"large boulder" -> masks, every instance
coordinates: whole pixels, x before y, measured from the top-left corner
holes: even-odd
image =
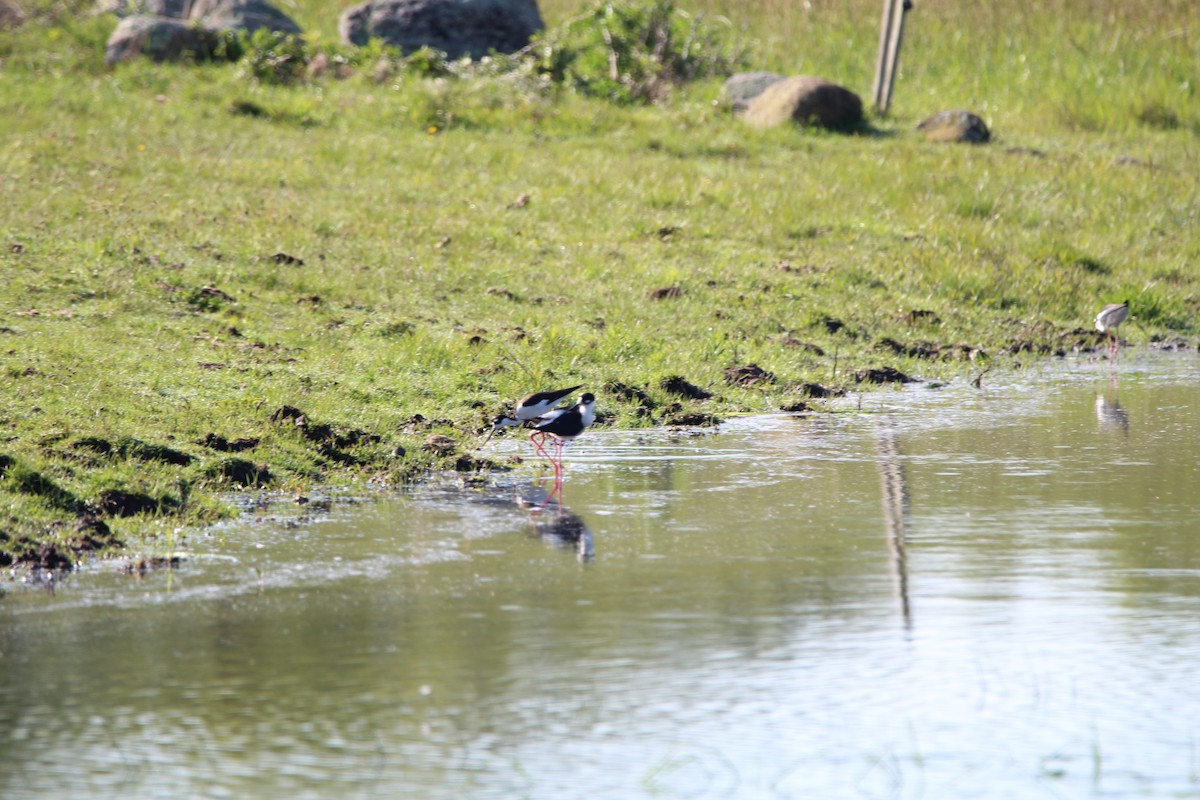
[[[203,59],[212,57],[220,42],[221,35],[217,32],[176,19],[138,15],[124,18],[109,37],[105,53],[105,63],[109,65],[143,55],[160,62],[180,59],[187,55]]]
[[[251,33],[264,28],[270,31],[294,34],[300,34],[303,30],[291,18],[265,0],[197,0],[192,4],[189,19],[197,20],[205,27],[219,31],[244,31]]]
[[[265,0],[101,0],[100,10],[121,14],[136,12],[122,20],[110,36],[106,47],[105,62],[109,65],[144,55],[156,61],[177,60],[186,56],[205,59],[213,57],[224,33],[239,31],[250,33],[263,28],[284,33],[298,34],[303,31],[291,18]]]
[[[736,115],[745,111],[751,102],[770,86],[784,80],[784,76],[773,72],[757,71],[736,73],[728,78],[723,85],[722,92],[722,97]]]
[[[984,121],[978,116],[964,110],[949,110],[940,112],[927,118],[918,124],[917,128],[928,141],[943,143],[953,142],[984,143],[990,141],[990,132]]]
[[[343,44],[363,46],[373,37],[409,52],[425,47],[445,52],[450,59],[468,56],[479,59],[490,51],[510,53],[525,47],[534,33],[545,27],[536,0],[372,0],[345,10],[339,21],[339,34]]]
[[[803,125],[814,125],[835,129],[851,127],[863,121],[862,102],[856,94],[845,88],[820,78],[808,76],[797,76],[783,79],[770,85],[751,101],[743,115],[743,120],[756,127],[766,128],[778,126],[790,121]]]

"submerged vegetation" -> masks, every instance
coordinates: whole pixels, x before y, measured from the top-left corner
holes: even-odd
[[[796,129],[753,132],[731,116],[718,97],[723,74],[736,67],[818,75],[868,94],[878,30],[877,3],[541,3],[549,31],[522,54],[472,63],[334,43],[336,16],[314,0],[295,7],[306,37],[251,36],[209,63],[103,65],[103,47],[115,19],[58,3],[23,8],[23,23],[1,29],[0,275],[0,560],[60,566],[67,555],[172,539],[175,530],[231,514],[222,491],[412,481],[432,469],[487,469],[473,437],[505,403],[531,390],[584,382],[597,393],[602,419],[621,426],[710,422],[724,414],[800,407],[825,393],[898,376],[964,380],[992,365],[1096,346],[1090,319],[1104,303],[1131,299],[1132,320],[1120,329],[1131,342],[1196,340],[1200,212],[1200,11],[1194,2],[1073,0],[1020,8],[970,4],[912,12],[891,114],[852,136]],[[985,117],[997,140],[988,146],[928,145],[912,129],[924,115],[963,106]]]

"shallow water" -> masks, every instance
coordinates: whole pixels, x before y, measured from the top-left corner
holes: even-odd
[[[134,578],[98,564],[49,589],[6,584],[0,603],[0,792],[3,797],[839,798],[1200,797],[1200,358],[1128,353],[1114,372],[1101,360],[1057,363],[998,382],[867,395],[860,414],[754,417],[728,422],[717,434],[592,432],[568,449],[565,518],[546,511],[533,520],[512,501],[529,483],[502,477],[498,492],[438,485],[372,503],[336,501],[327,513],[279,506],[176,545],[190,556],[177,568]],[[497,449],[524,450],[516,438]]]

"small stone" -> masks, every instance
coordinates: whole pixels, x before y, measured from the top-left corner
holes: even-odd
[[[918,124],[917,129],[923,134],[927,141],[941,143],[965,142],[970,143],[987,143],[990,139],[990,132],[983,120],[978,116],[964,110],[946,110],[929,117]]]

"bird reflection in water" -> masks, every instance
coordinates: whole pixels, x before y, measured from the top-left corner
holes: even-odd
[[[1128,433],[1129,425],[1128,415],[1119,400],[1119,388],[1116,374],[1110,374],[1106,389],[1095,397],[1095,409],[1097,421],[1102,429]]]
[[[531,511],[530,522],[532,535],[567,549],[573,549],[581,562],[591,562],[595,555],[593,534],[584,521],[579,515],[562,506],[560,502],[550,502],[545,489],[539,485],[532,485],[524,491],[518,489],[516,501],[518,506]],[[548,508],[553,509],[554,513],[545,514],[541,513]]]
[[[885,532],[889,548],[891,569],[895,591],[900,605],[905,629],[911,631],[913,622],[909,598],[906,553],[906,522],[908,515],[908,492],[895,431],[882,425],[877,432],[877,466],[881,482],[882,506]]]

